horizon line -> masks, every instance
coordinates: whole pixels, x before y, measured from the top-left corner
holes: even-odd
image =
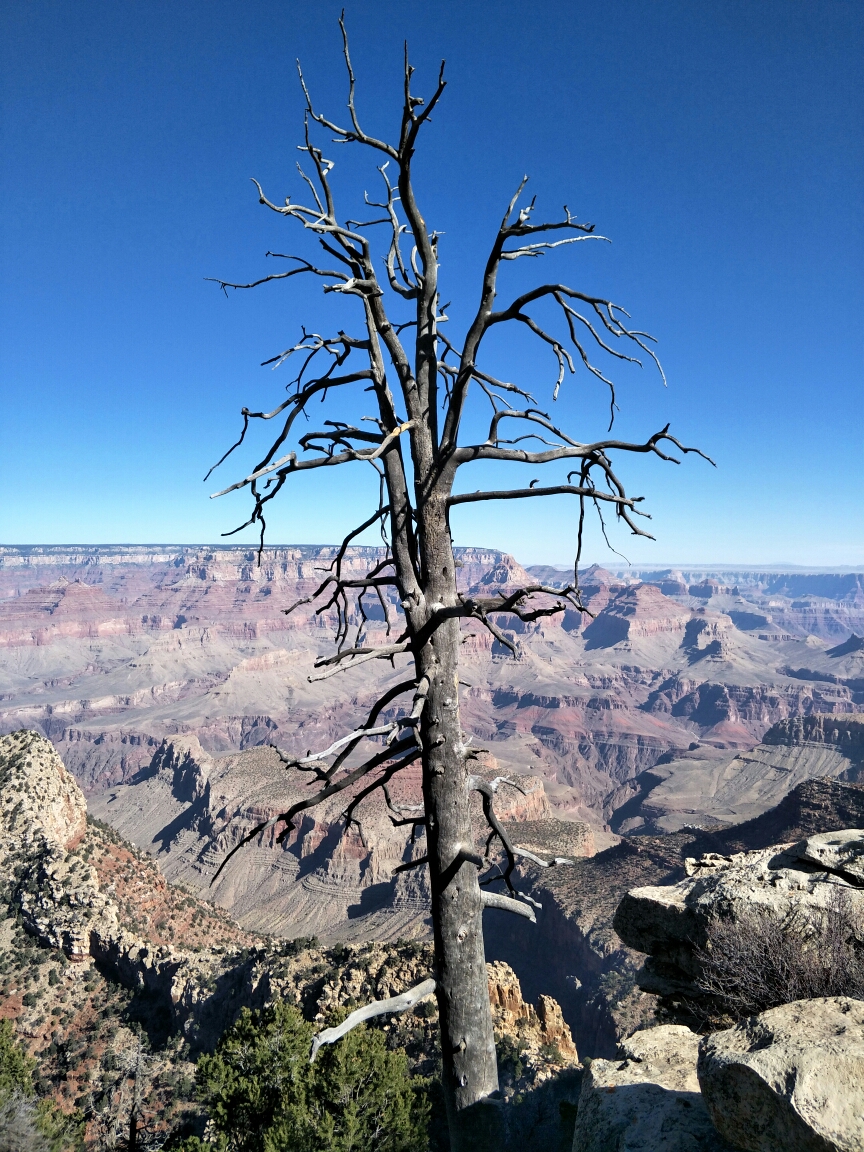
[[[759,562],[733,561],[678,561],[625,562],[595,562],[582,566],[582,572],[595,565],[614,572],[639,571],[654,571],[670,569],[719,569],[784,573],[797,571],[819,573],[864,574],[864,563],[817,564],[809,565],[787,561]],[[152,542],[138,543],[117,541],[97,544],[67,543],[16,544],[0,543],[0,552],[7,550],[21,552],[35,549],[68,550],[93,550],[117,548],[154,549],[209,549],[258,551],[258,544],[195,542]],[[264,545],[264,551],[284,549],[338,548],[340,543],[318,544],[279,543]],[[525,563],[518,561],[523,568],[546,567],[565,572],[573,569],[573,563]],[[484,545],[458,545],[453,548],[457,552],[467,549],[492,552],[504,555],[514,555],[501,548]],[[380,548],[380,545],[349,545],[353,548]]]

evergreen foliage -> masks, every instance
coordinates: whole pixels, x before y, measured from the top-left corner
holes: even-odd
[[[16,1091],[27,1097],[34,1093],[33,1078],[36,1062],[25,1053],[18,1044],[11,1022],[7,1019],[0,1019],[0,1100],[4,1100]]]
[[[33,1079],[37,1062],[26,1054],[18,1043],[10,1021],[3,1018],[0,1022],[0,1152],[71,1152],[81,1147],[82,1127],[80,1114],[66,1116],[48,1099],[37,1100]]]
[[[426,1081],[410,1079],[405,1053],[388,1051],[384,1033],[359,1026],[336,1044],[322,1047],[314,1064],[308,1063],[313,1029],[295,1007],[280,1003],[255,1014],[245,1009],[232,1028],[224,1034],[214,1054],[200,1058],[197,1071],[198,1094],[209,1111],[215,1146],[193,1137],[182,1143],[184,1152],[326,1152],[426,1152],[429,1105]]]

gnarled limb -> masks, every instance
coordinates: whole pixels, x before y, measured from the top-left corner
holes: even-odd
[[[408,754],[401,759],[388,764],[384,769],[380,777],[356,793],[342,815],[348,825],[352,822],[354,812],[360,803],[375,791],[389,782],[394,775],[420,758],[422,750],[418,745],[408,750]]]
[[[406,641],[377,648],[358,648],[345,650],[338,654],[344,661],[350,658],[350,663],[340,662],[320,675],[307,677],[310,682],[321,681],[348,669],[356,667],[371,660],[387,658],[408,651],[411,647],[410,641]],[[316,668],[335,662],[331,660],[316,662]]]
[[[529,859],[543,867],[548,867],[561,864],[572,864],[573,860],[557,856],[551,861],[546,862],[528,850],[518,848],[513,845],[509,836],[501,824],[494,809],[493,798],[501,784],[507,784],[524,794],[524,789],[515,781],[503,776],[487,781],[476,775],[468,775],[466,783],[469,791],[477,791],[481,795],[484,815],[491,830],[486,847],[487,858],[492,841],[496,836],[502,844],[507,860],[507,867],[496,876],[491,876],[482,880],[480,884],[488,884],[502,878],[513,897],[519,897],[519,901],[499,896],[497,900],[507,900],[506,904],[491,902],[489,906],[499,907],[514,911],[523,907],[520,901],[526,901],[538,908],[542,907],[529,896],[515,889],[511,880],[517,857]],[[534,916],[521,911],[519,913],[534,921]],[[484,901],[487,894],[484,890]],[[512,903],[516,908],[509,907]]]
[[[392,869],[392,876],[429,863],[429,859],[428,855],[424,855],[413,860],[401,864]]]
[[[529,850],[512,845],[511,850],[516,857],[524,858],[529,860],[541,867],[545,868],[563,865],[572,865],[576,862],[569,858],[557,856],[548,861],[544,860]]]

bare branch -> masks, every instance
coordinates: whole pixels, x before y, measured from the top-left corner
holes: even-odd
[[[402,759],[388,764],[379,778],[359,791],[352,799],[342,816],[346,820],[346,824],[350,824],[354,819],[353,814],[359,804],[376,790],[383,787],[400,771],[414,762],[420,757],[422,750],[419,744]]]
[[[536,925],[536,917],[532,907],[522,901],[496,893],[485,890],[481,894],[481,900],[483,907],[491,907],[510,912],[525,918]]]
[[[368,451],[349,449],[340,453],[305,461],[297,460],[296,453],[289,453],[273,463],[254,472],[245,478],[216,493],[212,494],[211,499],[220,497],[251,484],[252,482],[281,468],[286,476],[290,473],[354,462],[373,461],[382,455],[393,441],[414,425],[411,420],[392,430],[374,449]]]
[[[559,429],[545,422],[542,414],[536,414],[529,410],[524,413],[506,410],[495,414],[501,419],[508,416],[540,424],[565,440],[566,444],[538,452],[532,452],[522,449],[500,447],[496,436],[494,441],[481,444],[461,447],[455,450],[451,458],[454,467],[477,460],[495,460],[538,465],[569,459],[585,459],[591,467],[598,467],[609,473],[610,467],[606,452],[621,451],[637,454],[653,454],[667,462],[678,464],[680,461],[662,450],[658,445],[663,441],[670,441],[684,454],[695,453],[716,467],[715,462],[701,450],[685,446],[668,432],[669,424],[641,444],[626,441],[610,440],[581,444],[571,440]]]
[[[211,888],[234,854],[261,833],[284,822],[286,826],[276,840],[281,843],[293,828],[293,818],[302,811],[306,810],[343,791],[372,771],[405,752],[410,753],[408,757],[399,762],[398,767],[390,771],[390,775],[414,760],[420,753],[420,748],[413,744],[414,736],[410,739],[388,748],[348,773],[337,782],[328,784],[316,794],[289,807],[286,812],[280,813],[257,825],[232,848],[222,861],[210,882]]]
[[[388,786],[385,782],[382,787],[389,818],[394,827],[404,826],[408,825],[412,826],[412,841],[416,833],[416,827],[425,825],[425,805],[397,805],[393,803]]]
[[[359,743],[362,739],[382,735],[389,735],[397,730],[397,723],[393,722],[379,727],[358,729],[335,741],[327,748],[317,753],[311,753],[304,757],[296,759],[285,759],[283,753],[273,744],[268,745],[278,751],[286,766],[301,769],[311,766],[316,762],[329,757],[346,745]]]
[[[552,250],[565,245],[592,240],[600,240],[611,243],[608,237],[595,234],[567,238],[553,242],[538,242],[520,246],[515,249],[502,249],[500,256],[501,260],[515,260],[524,256],[531,257],[538,257],[544,255],[545,251]]]
[[[205,281],[217,283],[224,292],[227,288],[238,289],[251,289],[268,282],[287,279],[299,274],[308,273],[327,278],[333,278],[347,281],[348,277],[342,271],[322,269],[317,267],[307,260],[297,256],[286,256],[282,258],[296,260],[301,266],[282,273],[275,273],[247,283],[235,283],[212,277],[204,277]],[[262,202],[269,204],[261,192]],[[260,193],[261,189],[257,182],[253,180]]]
[[[399,865],[392,870],[392,876],[429,863],[429,858],[427,854]],[[411,821],[404,821],[401,823],[408,823]]]
[[[510,650],[513,655],[517,656],[517,647],[496,624],[488,619],[485,613],[478,609],[475,613],[469,613],[475,618],[479,620],[498,642]]]
[[[545,861],[533,853],[527,850],[514,845],[512,849],[513,854],[518,857],[527,859],[541,867],[545,868],[562,865],[572,865],[576,862],[569,858],[556,856],[549,861]]]
[[[373,727],[383,710],[395,699],[411,688],[417,688],[416,684],[412,679],[393,686],[378,699],[371,709],[364,727],[368,728]],[[353,750],[353,745],[344,747],[322,778],[331,779],[341,767]]]
[[[240,436],[238,439],[208,471],[204,478],[203,483],[207,481],[214,470],[220,466],[235,449],[241,446],[245,438],[249,425],[249,409],[243,408],[240,413],[244,416],[243,428]]]
[[[289,759],[275,744],[268,745],[276,750],[285,766],[303,770],[314,769],[317,762],[328,758],[341,749],[345,750],[335,765],[326,773],[319,772],[320,777],[327,780],[331,779],[336,767],[340,765],[357,744],[364,739],[379,736],[386,736],[388,746],[398,736],[403,728],[418,728],[428,691],[428,679],[423,677],[415,692],[412,710],[407,716],[400,717],[389,723],[375,727],[369,726],[358,729],[335,741],[327,748],[317,753],[308,753],[305,757]],[[401,684],[384,696],[394,698],[410,685]],[[373,711],[382,707],[382,701],[378,701]]]
[[[487,857],[493,838],[497,836],[505,852],[508,865],[495,876],[491,876],[480,882],[487,885],[498,879],[503,879],[513,898],[519,896],[518,900],[484,892],[484,905],[502,908],[516,912],[534,921],[534,916],[522,910],[524,906],[520,901],[526,901],[538,908],[543,907],[529,896],[515,889],[511,880],[517,857],[530,859],[544,867],[574,862],[557,856],[552,862],[545,862],[528,850],[515,848],[494,810],[493,798],[501,784],[506,784],[525,794],[519,783],[507,777],[499,776],[488,782],[478,775],[469,775],[465,784],[469,791],[478,791],[481,796],[484,815],[491,830],[486,849]],[[486,901],[486,894],[494,898]]]
[[[349,88],[348,107],[354,129],[343,129],[322,115],[315,112],[298,60],[297,67],[301,85],[306,101],[308,113],[316,122],[336,134],[342,142],[356,141],[386,153],[394,159],[398,159],[398,153],[392,146],[364,133],[359,125],[354,104],[355,79],[350,58],[347,32],[343,14],[340,18],[339,22],[343,40],[343,53],[349,80]]]
[[[629,498],[601,492],[594,489],[584,488],[566,484],[540,488],[532,488],[497,491],[479,491],[451,496],[447,502],[449,506],[472,502],[498,500],[517,499],[564,494],[595,498],[612,503],[618,506],[631,507],[645,498],[641,497]]]
[[[410,650],[411,642],[407,640],[400,643],[374,648],[359,648],[344,650],[335,657],[317,662],[315,666],[320,667],[331,662],[335,662],[337,658],[341,661],[351,658],[349,663],[340,663],[320,675],[308,677],[309,682],[315,682],[326,679],[342,671],[359,666],[371,660],[387,658]]]
[[[374,1001],[352,1012],[340,1025],[326,1029],[316,1035],[313,1039],[310,1057],[310,1063],[314,1062],[321,1045],[334,1043],[360,1024],[377,1016],[403,1012],[414,1007],[436,990],[437,982],[434,977],[429,977],[420,984],[400,995],[379,1001]]]

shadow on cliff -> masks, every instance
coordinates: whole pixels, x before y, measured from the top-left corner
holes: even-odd
[[[152,839],[154,843],[159,845],[159,852],[168,852],[171,845],[182,832],[195,829],[200,821],[204,820],[207,816],[207,797],[200,797],[191,804],[155,834]]]

